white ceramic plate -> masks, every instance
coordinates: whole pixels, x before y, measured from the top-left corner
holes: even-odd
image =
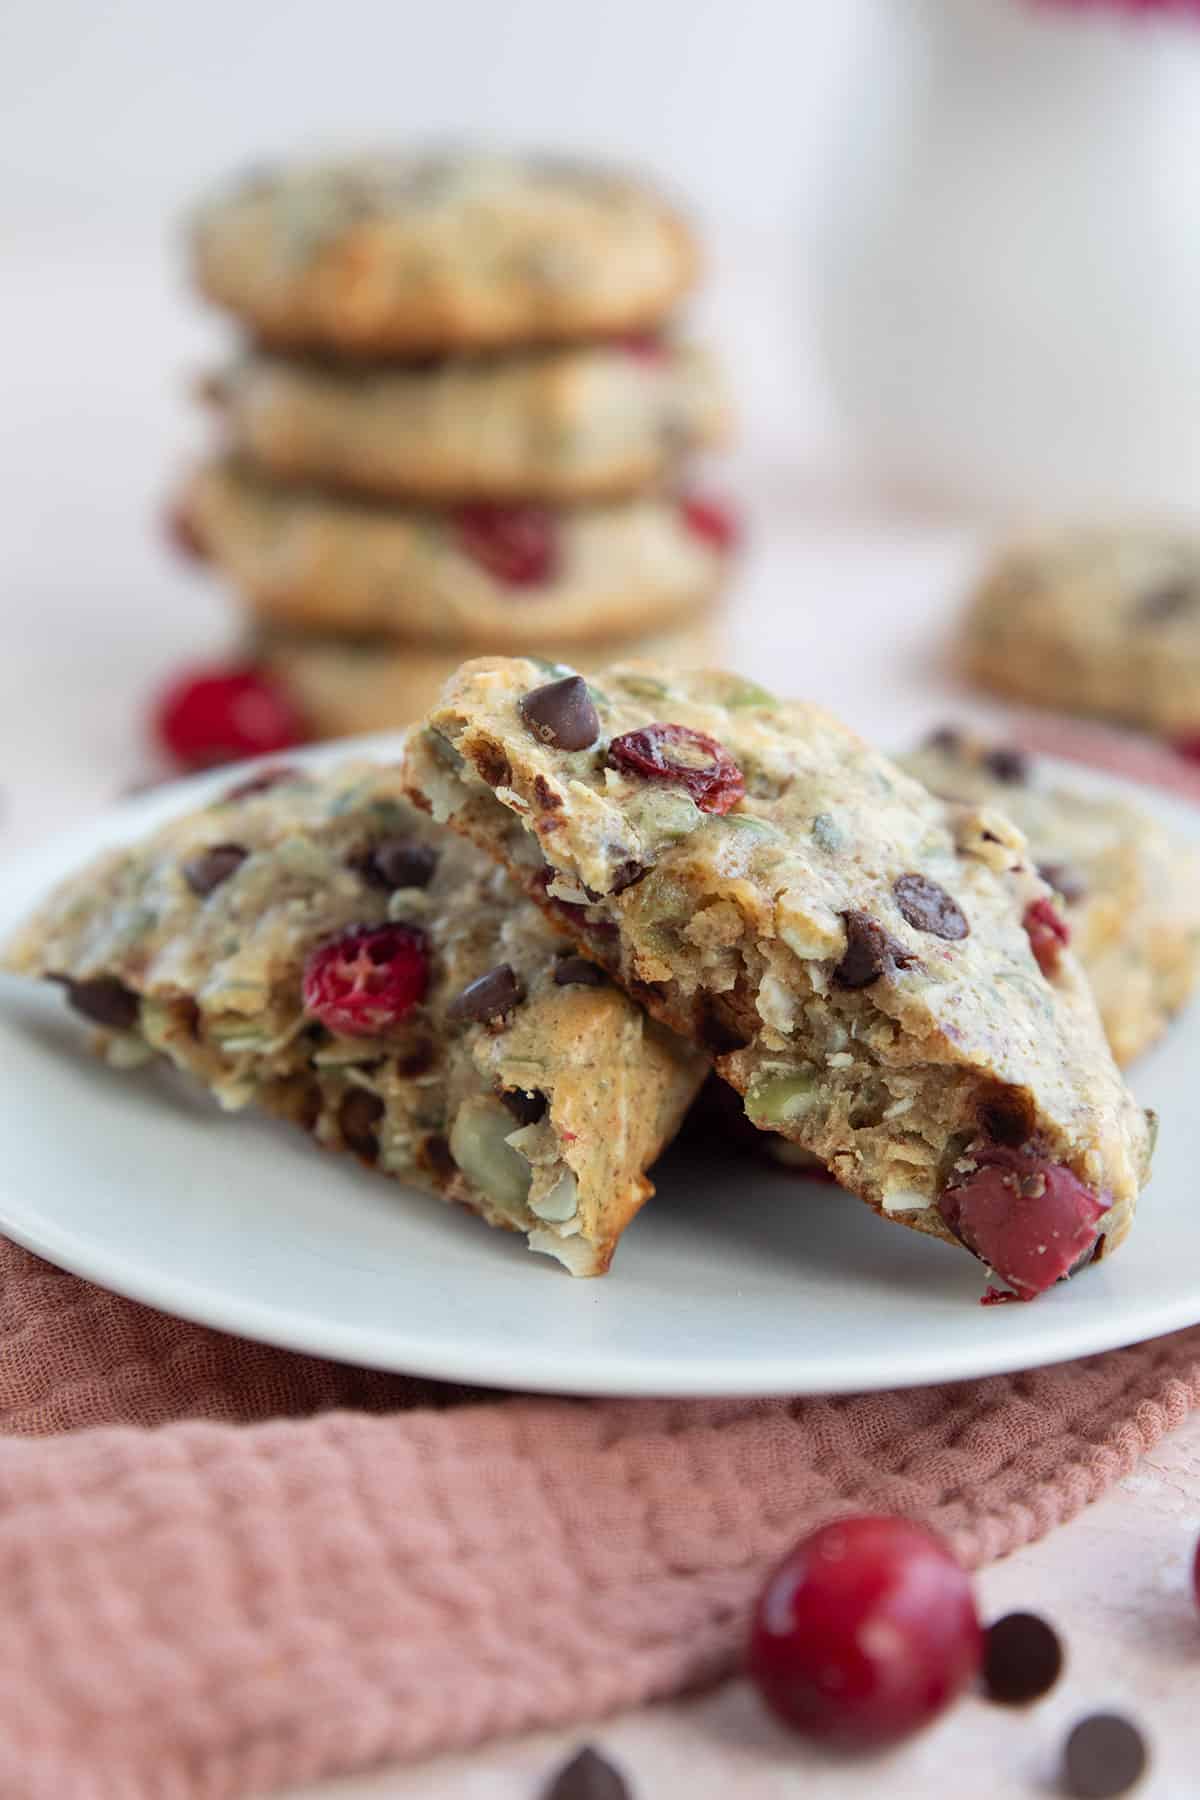
[[[336,1158],[315,1154],[299,1133],[245,1115],[230,1119],[168,1071],[111,1072],[85,1051],[86,1032],[54,992],[0,979],[0,1230],[62,1267],[171,1312],[253,1338],[364,1365],[480,1383],[573,1393],[712,1395],[850,1391],[983,1375],[1109,1349],[1200,1321],[1200,1211],[1192,1197],[1200,1153],[1200,1110],[1195,1103],[1200,1007],[1137,1070],[1135,1088],[1163,1117],[1154,1181],[1123,1251],[1029,1306],[981,1307],[982,1270],[960,1251],[881,1222],[856,1200],[755,1163],[671,1155],[658,1171],[659,1193],[626,1234],[607,1279],[576,1282],[514,1237]],[[0,887],[0,939],[53,883],[103,846],[130,839],[232,780],[228,771],[132,801],[5,867]],[[1186,835],[1200,839],[1200,813],[1162,796],[1138,796]],[[1072,768],[1063,777],[1096,789],[1122,785]],[[374,738],[354,749],[390,752],[398,740]],[[307,755],[326,763],[348,752],[341,746]]]

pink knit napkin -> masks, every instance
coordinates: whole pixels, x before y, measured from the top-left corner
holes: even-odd
[[[750,1602],[767,1566],[812,1523],[843,1510],[892,1510],[927,1519],[948,1534],[970,1565],[992,1559],[1068,1518],[1122,1474],[1200,1399],[1200,1328],[1121,1352],[1018,1376],[878,1396],[753,1402],[563,1401],[490,1397],[341,1367],[225,1337],[105,1293],[0,1240],[0,1580],[4,1617],[0,1686],[0,1793],[8,1800],[239,1800],[319,1777],[540,1726],[564,1725],[713,1680],[736,1666]]]

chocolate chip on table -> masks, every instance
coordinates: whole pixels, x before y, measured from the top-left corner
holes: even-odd
[[[92,1022],[116,1031],[128,1031],[137,1024],[140,1003],[137,995],[115,977],[101,976],[93,979],[80,981],[63,978],[69,1004],[83,1016]]]
[[[1069,864],[1050,863],[1037,865],[1037,874],[1068,904],[1078,903],[1086,897],[1087,885],[1079,871]]]
[[[250,853],[242,846],[230,842],[211,846],[185,862],[182,871],[186,883],[197,896],[206,897],[235,873]]]
[[[918,960],[900,945],[870,916],[858,910],[849,910],[842,914],[847,942],[843,957],[833,971],[833,979],[838,986],[855,989],[867,986],[894,969],[907,969]]]
[[[955,900],[940,885],[917,873],[908,873],[897,878],[892,887],[898,908],[905,919],[914,929],[951,941],[965,938],[969,933],[969,924],[964,913]]]
[[[1194,610],[1200,600],[1200,592],[1194,582],[1183,574],[1168,578],[1150,589],[1137,600],[1133,609],[1133,617],[1136,622],[1144,624],[1164,623]]]
[[[1141,1733],[1131,1721],[1114,1714],[1095,1714],[1079,1722],[1070,1733],[1065,1748],[1063,1766],[1063,1788],[1075,1800],[1113,1800],[1126,1793],[1138,1782],[1145,1771],[1148,1759],[1147,1746]]]
[[[986,752],[981,759],[984,768],[998,780],[1007,784],[1022,785],[1028,780],[1030,772],[1029,758],[1021,750],[1011,747],[997,747]]]
[[[546,1095],[536,1090],[507,1089],[501,1092],[500,1097],[502,1104],[522,1126],[538,1123],[546,1114],[548,1103]]]
[[[606,1759],[590,1746],[586,1746],[553,1777],[544,1794],[544,1800],[632,1800],[631,1790],[619,1771]]]
[[[438,861],[438,853],[433,847],[410,837],[392,837],[384,840],[351,858],[351,865],[368,885],[389,892],[407,888],[425,888],[431,880]]]
[[[1047,1694],[1058,1680],[1063,1664],[1063,1649],[1058,1635],[1046,1621],[1033,1613],[1015,1612],[996,1620],[985,1632],[982,1678],[988,1698],[1003,1704],[1022,1705]]]
[[[448,1018],[457,1021],[486,1022],[502,1016],[513,1009],[524,998],[524,991],[511,965],[505,962],[469,983],[451,1003],[448,1009]]]
[[[376,1127],[384,1112],[384,1103],[380,1097],[364,1088],[354,1087],[347,1092],[340,1104],[338,1114],[338,1127],[348,1148],[365,1159],[374,1162],[378,1154],[378,1142]]]
[[[550,747],[568,751],[576,751],[588,748],[595,743],[600,733],[599,717],[585,681],[580,675],[571,675],[535,688],[519,701],[519,710],[525,723],[535,737]]]
[[[557,960],[554,967],[553,978],[556,985],[564,986],[569,985],[600,986],[606,983],[607,977],[600,967],[581,955],[567,954]]]

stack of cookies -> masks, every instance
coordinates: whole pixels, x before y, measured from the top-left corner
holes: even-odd
[[[710,625],[732,551],[733,525],[723,508],[682,489],[681,460],[723,438],[728,419],[720,379],[706,354],[672,335],[666,321],[696,279],[697,249],[682,220],[653,193],[621,176],[557,159],[444,154],[364,158],[257,173],[200,210],[193,234],[195,280],[204,294],[233,313],[249,335],[243,355],[205,387],[221,419],[221,452],[191,476],[180,503],[189,537],[231,581],[251,615],[253,659],[289,689],[314,735],[329,736],[402,724],[423,711],[464,655],[517,651],[587,667],[637,655],[682,668],[714,660]]]

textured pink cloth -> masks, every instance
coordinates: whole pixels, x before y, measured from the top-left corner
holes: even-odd
[[[0,1686],[0,1793],[8,1800],[180,1800],[268,1794],[284,1785],[529,1728],[586,1719],[716,1678],[735,1665],[752,1596],[768,1565],[805,1527],[843,1509],[896,1510],[933,1521],[973,1565],[995,1557],[1065,1520],[1134,1464],[1200,1398],[1200,1329],[1054,1370],[890,1395],[748,1402],[581,1402],[489,1397],[340,1367],[224,1337],[104,1293],[0,1240],[0,1586],[4,1617]]]

